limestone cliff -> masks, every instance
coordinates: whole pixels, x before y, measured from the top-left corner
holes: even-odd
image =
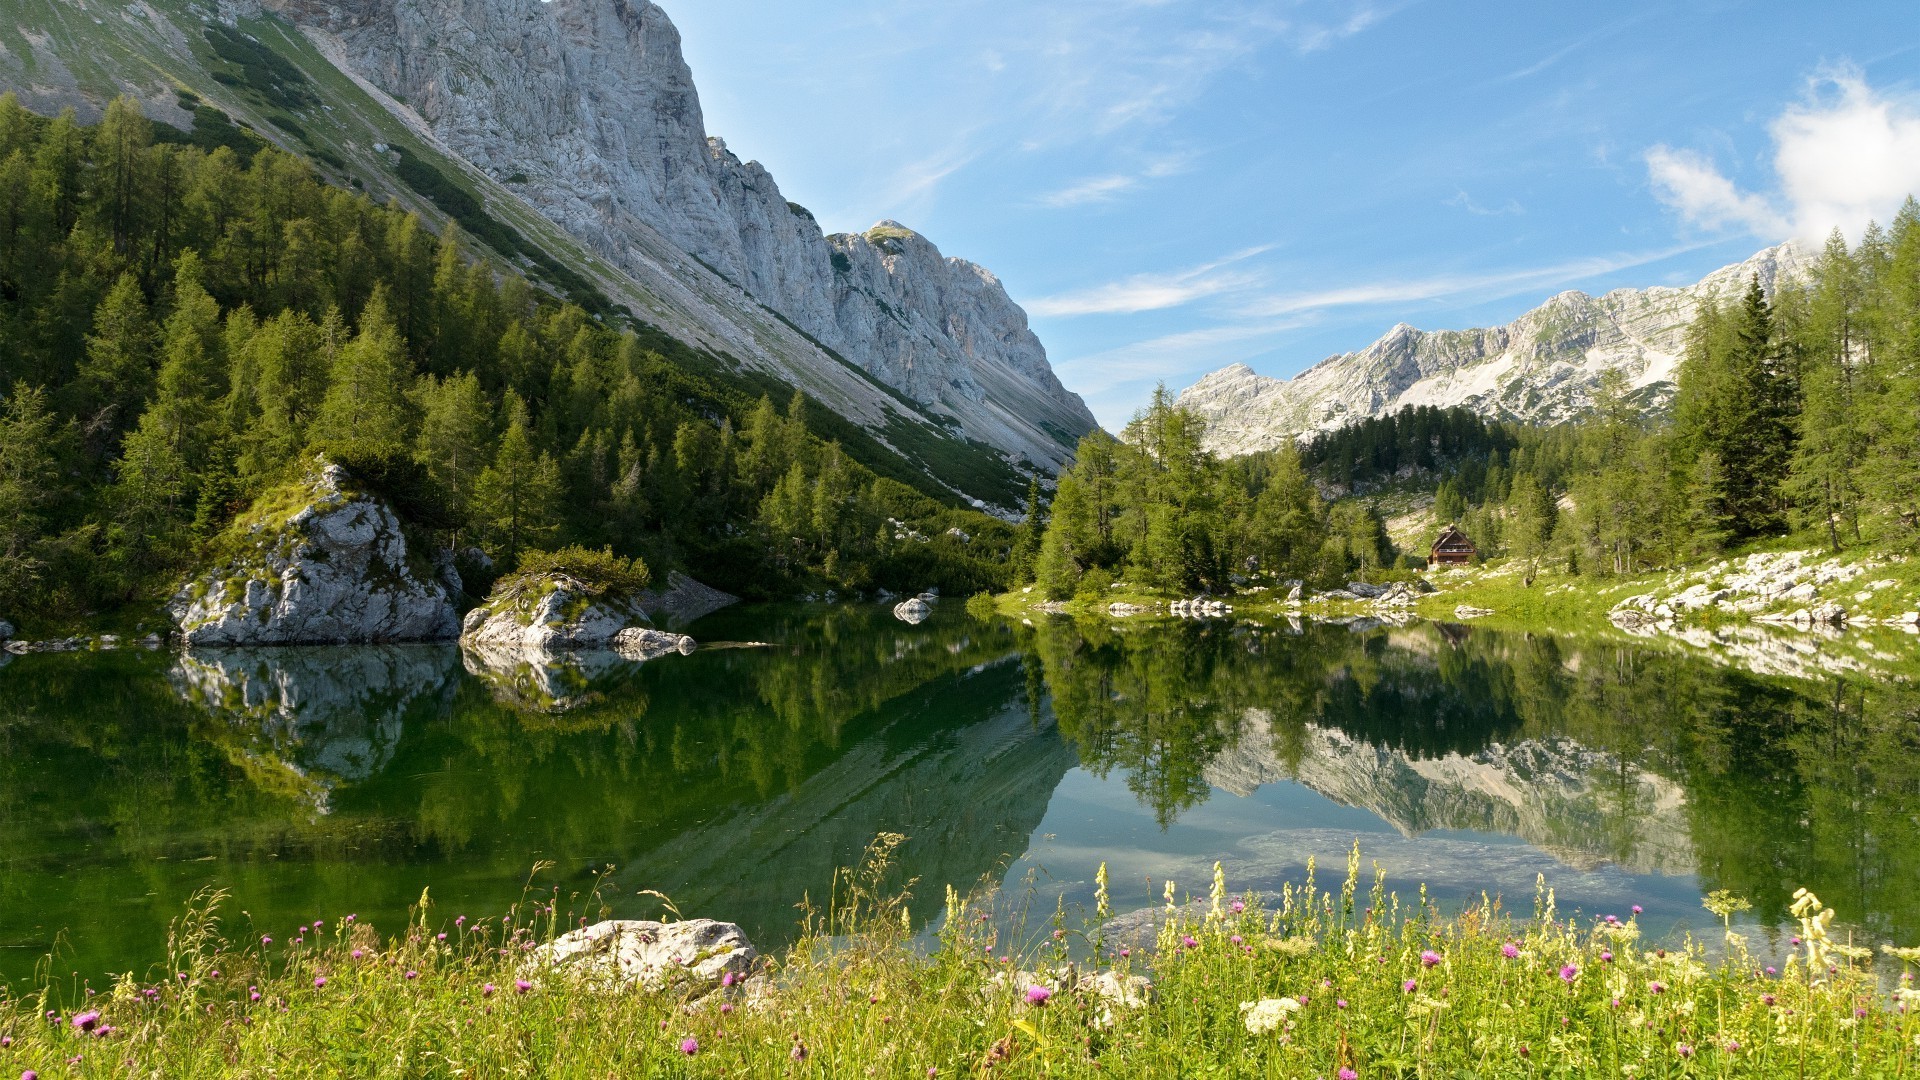
[[[1452,331],[1425,331],[1400,323],[1364,350],[1328,358],[1288,381],[1264,376],[1239,363],[1212,373],[1182,392],[1178,401],[1208,418],[1210,447],[1229,456],[1273,448],[1289,441],[1416,405],[1465,406],[1484,416],[1551,424],[1577,417],[1591,407],[1594,393],[1606,372],[1619,370],[1647,408],[1659,411],[1670,402],[1687,326],[1706,297],[1732,301],[1755,276],[1770,294],[1778,280],[1804,273],[1810,260],[1800,248],[1786,243],[1727,267],[1690,286],[1615,290],[1597,298],[1574,290],[1560,294],[1506,326]]]
[[[786,200],[769,172],[709,137],[677,31],[659,6],[638,0],[261,0],[387,96],[388,105],[416,116],[443,146],[513,192],[588,246],[643,279],[674,278],[694,302],[746,310],[762,306],[805,337],[815,365],[851,364],[971,438],[1050,470],[1068,459],[1074,440],[1095,424],[1082,401],[1061,387],[1023,313],[990,272],[963,260],[944,257],[928,240],[890,221],[864,233],[825,236],[810,212]]]

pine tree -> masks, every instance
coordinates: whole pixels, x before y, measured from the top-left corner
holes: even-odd
[[[1528,587],[1532,585],[1547,554],[1557,514],[1557,508],[1551,493],[1536,482],[1530,473],[1520,473],[1514,477],[1507,501],[1505,540],[1508,553],[1523,568],[1523,584]]]
[[[339,350],[330,374],[327,392],[309,433],[315,445],[350,447],[362,453],[404,454],[410,442],[410,408],[405,395],[412,383],[411,367],[398,328],[389,313],[384,289],[376,289],[361,313],[357,334]]]
[[[1859,281],[1844,239],[1836,228],[1815,268],[1808,324],[1801,335],[1801,400],[1797,441],[1785,490],[1793,498],[1798,523],[1823,533],[1831,550],[1839,552],[1843,534],[1857,538],[1859,498],[1857,470],[1862,438],[1858,426],[1854,388],[1855,357],[1864,350],[1857,325],[1860,312]]]
[[[80,365],[74,389],[73,411],[87,417],[87,429],[103,447],[116,443],[118,434],[134,424],[155,383],[155,329],[140,285],[132,273],[122,273],[95,312],[92,332],[86,337],[86,355]]]
[[[46,566],[45,555],[51,531],[48,511],[58,497],[58,463],[54,452],[58,431],[44,391],[16,383],[0,412],[0,598],[23,608],[36,593]]]
[[[424,378],[414,393],[422,418],[413,458],[425,467],[429,477],[442,489],[450,510],[462,519],[471,511],[476,481],[487,465],[487,452],[490,439],[490,407],[476,375],[468,371],[442,379]]]
[[[522,549],[548,543],[558,534],[562,485],[560,470],[549,452],[536,453],[529,430],[529,417],[525,402],[510,393],[506,405],[507,425],[492,464],[480,473],[475,483],[474,502],[478,522],[489,531],[494,549],[510,562],[517,559]]]

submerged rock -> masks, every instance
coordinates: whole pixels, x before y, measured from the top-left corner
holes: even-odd
[[[594,982],[617,987],[637,987],[655,991],[669,989],[700,992],[720,987],[730,973],[736,982],[752,975],[758,953],[738,925],[705,919],[668,923],[633,920],[607,920],[563,935],[535,951],[534,960],[539,966],[579,974]]]
[[[447,640],[460,628],[452,597],[427,560],[414,558],[398,520],[383,500],[358,488],[344,468],[323,462],[295,488],[269,493],[230,528],[229,536],[242,552],[225,565],[203,573],[185,583],[167,604],[186,644],[247,646]]]

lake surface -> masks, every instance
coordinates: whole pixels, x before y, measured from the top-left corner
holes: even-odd
[[[709,648],[636,666],[594,653],[556,666],[482,662],[448,646],[25,655],[0,667],[0,979],[23,980],[57,946],[56,974],[143,970],[163,958],[166,926],[200,887],[230,889],[229,930],[285,936],[310,919],[351,913],[391,931],[428,887],[438,916],[499,914],[527,888],[580,892],[610,865],[602,895],[621,917],[656,915],[658,889],[686,913],[739,921],[764,948],[792,938],[803,898],[820,899],[876,833],[898,831],[919,920],[937,916],[945,886],[1003,885],[1008,907],[1090,904],[1095,867],[1108,861],[1117,907],[1157,904],[1164,879],[1202,894],[1218,858],[1236,891],[1300,878],[1309,854],[1336,881],[1354,839],[1405,896],[1420,885],[1453,902],[1491,892],[1530,912],[1536,874],[1555,887],[1562,911],[1621,912],[1638,902],[1656,935],[1707,927],[1700,894],[1724,887],[1752,900],[1758,925],[1779,928],[1795,888],[1812,886],[1860,938],[1920,943],[1920,690],[1890,679],[1759,677],[1660,648],[1430,624],[1360,630],[1335,625],[986,623],[947,603],[919,627],[896,622],[884,607],[739,607],[692,626],[700,641],[768,642],[771,648]]]

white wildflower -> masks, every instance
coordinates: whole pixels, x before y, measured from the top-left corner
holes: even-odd
[[[1239,1005],[1247,1031],[1254,1035],[1270,1034],[1280,1029],[1289,1015],[1303,1007],[1297,999],[1290,997],[1263,999],[1257,1002],[1244,1002]]]

